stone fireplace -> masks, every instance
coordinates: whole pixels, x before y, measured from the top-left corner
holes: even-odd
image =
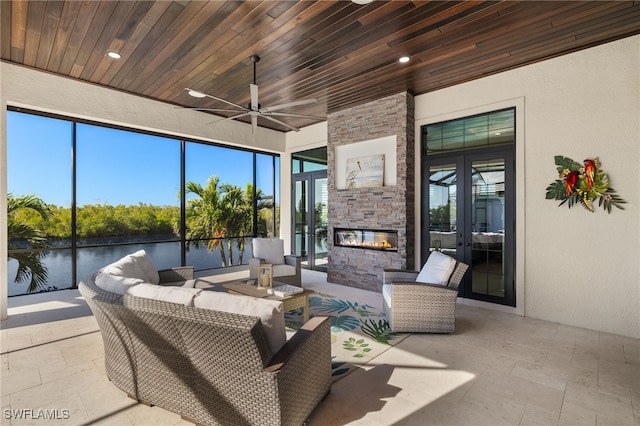
[[[415,167],[414,148],[415,144],[414,101],[413,95],[405,92],[328,115],[327,173],[328,181],[328,213],[329,235],[335,237],[328,240],[328,281],[374,291],[381,291],[383,268],[413,269],[415,241],[414,186]],[[345,165],[355,157],[366,156],[373,154],[384,155],[384,181],[382,186],[354,187],[345,183]],[[360,242],[349,247],[344,238],[341,243],[337,236],[342,230],[361,231],[352,233],[353,242],[360,237]],[[381,237],[370,232],[386,232],[394,238]],[[386,247],[391,242],[394,248]],[[382,245],[374,248],[374,243]]]

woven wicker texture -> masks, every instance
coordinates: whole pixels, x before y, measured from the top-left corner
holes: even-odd
[[[158,272],[160,279],[160,283],[168,283],[193,279],[194,275],[194,268],[191,266],[187,266],[183,267],[174,267],[169,269],[159,270]]]
[[[455,315],[456,301],[458,294],[458,287],[468,267],[466,263],[458,262],[450,278],[447,286],[418,283],[414,282],[419,272],[412,271],[388,270],[383,270],[383,283],[392,285],[391,303],[384,301],[384,310],[391,329],[395,332],[414,332],[451,333],[455,332]]]
[[[299,425],[305,422],[310,413],[331,388],[330,321],[325,318],[315,318],[293,336],[277,354],[272,354],[264,331],[257,317],[219,312],[129,296],[120,296],[99,289],[91,278],[80,283],[79,288],[96,317],[102,333],[108,377],[115,385],[139,401],[159,406],[198,423],[209,425]],[[272,360],[279,360],[277,366],[272,365]]]

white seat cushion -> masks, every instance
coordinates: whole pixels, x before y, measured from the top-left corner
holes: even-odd
[[[145,250],[140,250],[128,256],[140,267],[147,277],[145,281],[149,282],[153,284],[159,284],[159,274],[151,259],[148,255]]]
[[[425,264],[416,278],[416,282],[443,285],[447,285],[450,277],[455,267],[456,263],[455,259],[438,251],[434,251],[429,256]]]
[[[285,264],[284,253],[284,240],[277,238],[254,238],[252,242],[253,252],[253,257],[264,259],[266,263],[275,264]]]
[[[144,281],[138,278],[121,276],[104,273],[98,273],[95,278],[95,284],[100,288],[106,291],[122,295],[126,294],[130,288],[142,284]]]
[[[273,265],[273,277],[278,277],[295,275],[296,273],[296,269],[294,266],[283,264]]]
[[[282,302],[274,300],[263,299],[212,291],[202,291],[194,300],[194,307],[199,308],[208,309],[256,317],[259,317],[261,322],[270,346],[274,354],[283,346],[286,340],[284,315]]]
[[[168,286],[164,286],[148,283],[141,283],[128,289],[127,294],[138,297],[180,304],[186,306],[193,306],[194,297],[204,290],[200,289]]]

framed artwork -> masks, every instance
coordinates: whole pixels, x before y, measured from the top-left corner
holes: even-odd
[[[346,164],[345,187],[348,189],[383,186],[384,170],[384,154],[376,154],[378,155],[364,156],[347,159]]]

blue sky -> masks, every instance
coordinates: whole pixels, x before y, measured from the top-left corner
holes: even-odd
[[[77,124],[77,201],[79,206],[86,204],[122,204],[129,205],[141,203],[159,205],[179,205],[178,193],[180,184],[180,144],[178,140],[83,124]],[[72,122],[9,111],[7,117],[8,157],[8,191],[14,195],[35,194],[50,204],[66,207],[71,205],[71,186]],[[252,153],[238,150],[192,143],[188,143],[186,150],[186,180],[198,182],[204,185],[211,174],[219,176],[221,183],[228,183],[244,187],[248,183],[252,183]],[[271,156],[258,155],[258,187],[271,188]]]

